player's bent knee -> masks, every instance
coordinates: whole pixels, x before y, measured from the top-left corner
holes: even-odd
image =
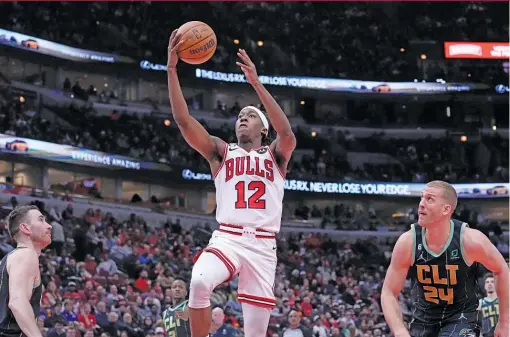
[[[199,309],[206,308],[210,306],[210,296],[214,288],[214,286],[210,280],[208,280],[204,273],[193,273],[190,284],[189,307],[195,309]]]
[[[213,290],[221,283],[230,278],[230,271],[218,257],[211,253],[206,252],[200,256],[193,268],[190,286],[189,307],[195,309],[205,308],[210,306],[210,296]]]

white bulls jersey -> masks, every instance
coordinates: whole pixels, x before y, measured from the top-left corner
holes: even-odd
[[[216,190],[216,201],[217,205],[216,216],[218,223],[223,223],[257,228],[276,233],[280,230],[282,211],[282,204],[284,193],[284,176],[277,164],[268,146],[264,146],[248,152],[241,148],[236,144],[227,144],[222,163],[214,178]]]

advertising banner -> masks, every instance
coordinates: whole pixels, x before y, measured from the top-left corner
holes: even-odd
[[[391,82],[367,81],[343,79],[327,78],[292,76],[278,76],[258,75],[262,84],[266,85],[295,88],[323,90],[340,92],[363,93],[400,94],[432,94],[458,92],[470,92],[476,90],[487,90],[491,87],[485,84],[465,83],[425,82]],[[195,78],[232,83],[248,83],[243,73],[229,73],[206,70],[198,68],[195,71]],[[147,60],[140,61],[140,68],[144,70],[161,71],[167,71],[166,65],[153,63]]]
[[[121,63],[135,63],[134,59],[127,57],[113,54],[76,48],[53,42],[39,38],[11,31],[0,28],[0,45],[4,45],[27,50],[34,52],[72,61],[86,62]]]
[[[105,169],[146,170],[165,172],[175,172],[173,179],[182,181],[211,183],[213,179],[212,174],[196,172],[189,168],[175,167],[165,164],[153,162],[145,162],[134,158],[64,145],[0,134],[0,153],[6,153],[85,166],[107,168]],[[285,191],[299,192],[354,195],[400,196],[405,197],[419,197],[426,184],[418,183],[364,182],[328,181],[287,179],[284,186]],[[453,184],[459,198],[508,198],[510,185],[507,181],[503,183],[473,183]]]
[[[425,187],[425,184],[419,183],[400,183],[378,182],[327,182],[289,179],[285,181],[284,190],[289,191],[316,193],[337,194],[364,195],[395,196],[410,197],[419,197]],[[508,197],[510,183],[465,183],[463,184],[452,184],[457,192],[459,198],[493,198]],[[183,169],[181,174],[184,180],[205,181],[213,181],[211,173],[197,173],[190,169]]]
[[[462,42],[444,42],[445,58],[464,59],[503,59],[508,60],[510,56],[510,42],[468,42],[464,41]]]
[[[145,162],[129,157],[112,154],[64,145],[30,139],[11,136],[10,135],[0,134],[0,153],[8,153],[30,157],[87,166],[115,169],[142,170],[173,171],[169,165],[151,162]]]
[[[260,75],[259,78],[262,84],[267,85],[295,88],[325,90],[339,92],[362,93],[399,94],[435,94],[457,92],[469,92],[475,90],[486,90],[490,87],[484,84],[465,83],[425,82],[391,82],[369,81],[342,79],[312,77],[292,76],[272,76]],[[195,78],[232,83],[248,83],[243,73],[228,73],[212,71],[200,69],[195,69]]]

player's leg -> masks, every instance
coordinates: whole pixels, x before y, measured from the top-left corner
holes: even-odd
[[[418,323],[415,322],[410,324],[410,330],[409,332],[411,337],[438,337],[439,332],[438,325],[430,325]]]
[[[217,250],[211,247],[211,250],[203,252],[197,260],[193,268],[190,284],[189,307],[190,311],[189,314],[191,333],[192,337],[205,337],[209,335],[209,331],[211,324],[210,297],[213,290],[219,285],[229,279],[235,271],[233,265],[230,265],[229,259]]]
[[[251,248],[243,251],[241,257],[242,268],[239,275],[238,300],[242,303],[245,337],[264,337],[267,331],[271,311],[275,306],[275,301],[273,289],[277,262],[276,251],[272,249],[276,244],[274,239],[258,239],[249,243]]]
[[[244,337],[265,337],[267,332],[267,328],[269,324],[270,316],[272,309],[251,304],[246,303],[242,303],[242,308],[244,324]]]

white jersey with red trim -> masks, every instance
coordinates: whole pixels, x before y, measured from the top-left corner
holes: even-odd
[[[226,144],[222,163],[214,178],[216,190],[216,201],[217,205],[216,216],[218,223],[223,223],[257,228],[276,233],[280,230],[282,211],[282,205],[284,193],[284,175],[278,166],[268,145],[248,152],[241,148],[236,144]]]

